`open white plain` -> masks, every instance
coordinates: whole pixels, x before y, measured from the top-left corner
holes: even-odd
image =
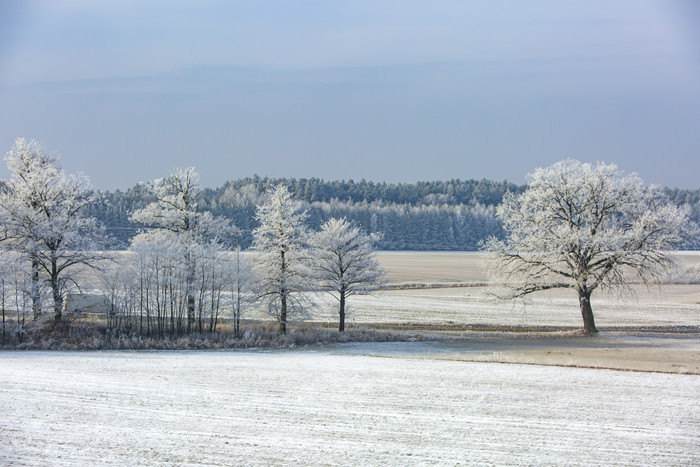
[[[0,465],[632,465],[700,465],[700,375],[691,374],[624,371],[531,364],[476,362],[463,357],[464,346],[445,350],[429,342],[375,344],[350,344],[302,350],[206,352],[0,352]],[[405,322],[581,325],[575,298],[566,293],[545,294],[517,304],[495,304],[484,287],[393,291],[351,298],[349,322]],[[625,297],[601,294],[592,297],[598,325],[700,325],[700,286],[690,284],[647,289],[635,286]],[[383,253],[379,256],[392,282],[477,282],[485,279],[477,254]],[[315,321],[335,321],[332,299],[309,316]],[[697,338],[684,339],[674,355],[698,355]],[[687,268],[699,264],[700,255],[680,255]]]
[[[384,344],[350,344],[312,350],[213,352],[0,352],[2,416],[0,420],[0,464],[15,465],[468,465],[700,465],[700,376],[506,364],[480,363],[432,359],[423,342]]]

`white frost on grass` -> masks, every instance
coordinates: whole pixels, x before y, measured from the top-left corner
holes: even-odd
[[[21,465],[390,465],[519,464],[542,465],[700,465],[700,409],[696,401],[700,388],[699,376],[461,362],[410,358],[421,352],[421,344],[368,345],[374,356],[351,355],[358,346],[337,346],[326,350],[283,352],[190,352],[0,353],[0,397],[3,401],[0,422],[0,464]],[[382,355],[381,349],[395,349]]]

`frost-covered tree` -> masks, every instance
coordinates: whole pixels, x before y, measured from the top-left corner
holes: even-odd
[[[196,316],[196,296],[195,283],[197,271],[197,257],[195,250],[202,245],[212,243],[216,244],[220,238],[233,232],[234,228],[227,220],[211,215],[211,213],[200,210],[197,200],[200,190],[198,173],[192,167],[185,169],[176,169],[167,177],[153,182],[152,189],[156,201],[143,208],[132,213],[131,220],[153,229],[161,231],[163,236],[154,241],[163,241],[168,244],[178,243],[182,251],[183,268],[185,276],[184,295],[186,304],[187,332],[194,331]],[[135,239],[138,244],[154,240],[154,237]]]
[[[374,246],[381,237],[375,233],[368,235],[362,232],[359,228],[352,225],[345,219],[337,219],[333,218],[323,224],[320,231],[314,234],[312,238],[312,251],[314,275],[323,289],[327,291],[339,301],[339,331],[343,332],[345,327],[346,301],[349,296],[371,290],[382,283],[384,274],[375,257]]]
[[[491,237],[485,244],[485,250],[489,252],[495,278],[508,288],[507,297],[520,297],[534,292],[557,288],[571,288],[577,292],[585,332],[597,333],[590,301],[591,293],[600,288],[626,286],[634,275],[646,283],[657,279],[671,262],[664,253],[683,240],[689,225],[686,211],[670,203],[659,188],[645,185],[635,174],[623,175],[615,165],[582,163],[574,160],[565,160],[546,168],[539,168],[531,175],[526,191],[519,195],[507,194],[497,212],[508,234],[504,242]]]
[[[258,276],[257,293],[260,299],[265,300],[269,312],[278,320],[280,332],[286,334],[288,314],[299,307],[298,293],[307,287],[309,272],[307,265],[308,250],[306,245],[307,233],[304,223],[306,214],[293,199],[287,187],[280,185],[267,191],[268,201],[257,207],[256,218],[260,224],[253,232],[253,250],[258,252],[253,263]]]
[[[85,215],[85,210],[94,200],[94,195],[87,189],[89,180],[82,174],[74,175],[66,174],[61,168],[56,157],[49,152],[44,145],[35,141],[18,138],[5,159],[12,174],[0,193],[0,207],[3,222],[4,246],[20,251],[31,263],[31,300],[35,319],[41,314],[41,281],[45,281],[51,289],[55,320],[61,321],[64,292],[69,284],[77,284],[76,274],[83,265],[94,269],[103,256],[99,251],[103,240],[103,230],[94,218]]]

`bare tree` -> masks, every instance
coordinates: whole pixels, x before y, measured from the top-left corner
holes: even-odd
[[[520,195],[507,194],[497,212],[508,234],[504,242],[491,237],[485,244],[485,250],[489,252],[495,280],[505,283],[508,291],[506,297],[515,298],[539,291],[557,288],[573,288],[577,293],[585,332],[597,333],[590,301],[592,292],[603,287],[625,287],[634,276],[646,283],[657,279],[672,261],[663,253],[682,241],[689,226],[687,213],[669,202],[658,187],[646,187],[635,174],[623,175],[615,165],[581,163],[574,160],[565,160],[546,168],[537,169],[530,177],[527,189]]]
[[[322,226],[320,231],[313,235],[312,240],[315,277],[323,289],[327,291],[339,301],[339,331],[343,332],[345,328],[346,301],[349,296],[375,288],[383,282],[384,273],[375,258],[374,245],[382,237],[375,233],[368,235],[364,234],[360,229],[348,223],[346,219],[330,219]]]
[[[306,213],[302,211],[285,186],[280,185],[267,191],[268,201],[257,208],[256,219],[261,223],[253,232],[253,249],[259,253],[255,258],[255,268],[258,275],[257,294],[267,304],[269,313],[278,319],[280,333],[286,333],[288,313],[293,310],[292,305],[300,305],[298,294],[307,287],[309,272],[306,264],[307,254],[306,238],[307,234],[304,224]]]
[[[18,138],[5,159],[13,175],[0,192],[0,209],[3,213],[5,242],[9,247],[22,252],[31,262],[32,304],[35,320],[41,313],[41,279],[45,280],[51,288],[55,320],[60,323],[62,315],[63,293],[70,282],[77,286],[75,273],[83,266],[94,268],[105,257],[100,252],[104,231],[95,219],[84,214],[85,208],[94,202],[94,195],[87,190],[88,180],[83,174],[73,175],[66,174],[60,167],[57,158],[48,152],[45,146],[35,141]]]

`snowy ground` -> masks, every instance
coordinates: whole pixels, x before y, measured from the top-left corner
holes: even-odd
[[[0,465],[427,465],[700,465],[700,376],[468,362],[435,358],[433,343],[394,343],[341,345],[315,350],[256,352],[106,352],[74,353],[52,352],[0,352],[0,397],[3,401],[0,422]]]
[[[490,295],[491,291],[488,287],[465,287],[432,289],[381,291],[368,295],[351,296],[347,303],[347,325],[374,323],[404,323],[431,324],[442,323],[512,325],[538,325],[582,327],[581,315],[575,292],[569,290],[533,295],[525,300],[509,302],[498,301]],[[643,286],[633,286],[633,292],[625,296],[599,293],[591,299],[597,325],[603,328],[607,326],[700,326],[700,285],[666,285],[661,288],[647,289]],[[314,298],[317,304],[305,317],[307,321],[334,323],[338,318],[338,302],[327,294],[318,294]],[[254,311],[249,309],[245,311],[245,317],[257,319],[270,319],[263,311]]]
[[[348,300],[346,321],[349,326],[372,323],[469,324],[556,326],[581,327],[582,322],[577,299],[574,290],[562,290],[534,294],[521,301],[501,302],[494,299],[495,289],[485,286],[382,291],[369,295],[352,296]],[[597,325],[602,328],[609,326],[700,326],[700,252],[676,252],[671,255],[677,260],[679,274],[685,279],[698,279],[687,284],[668,284],[648,287],[633,284],[628,292],[622,295],[597,291],[592,295],[592,305]],[[476,252],[378,252],[378,261],[386,271],[388,281],[393,284],[486,284],[488,279],[484,266],[484,255]],[[316,303],[303,319],[314,322],[335,323],[338,318],[338,302],[327,294],[317,294],[312,298]],[[251,306],[243,310],[243,319],[266,320],[272,319],[265,311]],[[231,318],[227,308],[220,315],[225,318]],[[94,271],[87,274],[96,282]],[[248,259],[253,253],[243,253]],[[291,319],[301,318],[292,314]]]
[[[423,281],[436,282],[482,282],[488,280],[488,276],[485,266],[485,254],[477,252],[391,251],[393,252],[382,251],[377,253],[377,258],[380,264],[386,271],[389,282],[419,282]],[[668,254],[676,264],[676,271],[673,275],[679,275],[689,278],[700,278],[700,251],[679,251]]]
[[[493,333],[431,342],[337,345],[312,350],[207,352],[0,352],[0,465],[563,465],[700,465],[700,341],[696,335],[658,337],[605,332],[595,338],[554,337],[516,338]],[[390,291],[350,298],[348,323],[470,323],[581,326],[578,304],[567,291],[534,296],[524,303],[495,303],[485,287]],[[690,284],[648,289],[636,286],[627,297],[598,294],[592,298],[598,326],[700,325],[700,286]],[[394,282],[481,282],[484,278],[477,254],[443,253],[382,253],[380,257]],[[308,318],[314,321],[336,322],[336,303],[325,295]],[[700,255],[684,255],[688,268],[700,263]]]
[[[490,287],[475,286],[469,287],[383,291],[368,295],[349,297],[347,324],[376,323],[437,323],[519,325],[583,326],[577,298],[573,290],[559,290],[534,294],[521,301],[499,302],[494,297],[495,290]],[[659,286],[634,285],[624,294],[596,291],[592,297],[592,305],[597,325],[603,328],[609,326],[700,326],[700,285],[697,281],[691,284],[666,284]],[[380,252],[377,258],[387,272],[387,277],[391,283],[486,283],[488,278],[483,266],[483,254],[471,252]],[[316,297],[318,304],[308,316],[307,320],[332,323],[337,320],[337,301],[324,294]],[[686,271],[700,271],[700,252],[677,252],[672,255],[678,261],[678,271],[683,272],[685,278],[700,277],[699,273],[690,274]],[[247,317],[261,319],[270,318],[262,312],[248,312]]]

